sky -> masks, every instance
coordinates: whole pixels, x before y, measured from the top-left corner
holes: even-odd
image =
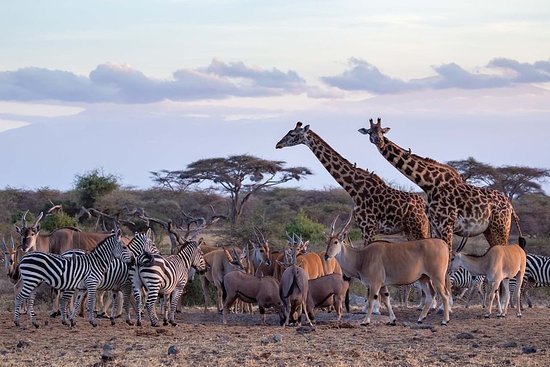
[[[198,159],[244,154],[310,168],[315,175],[292,185],[311,190],[338,186],[305,145],[275,150],[275,143],[301,120],[348,160],[377,173],[389,183],[407,190],[419,190],[379,155],[373,144],[356,131],[378,116],[390,130],[388,138],[420,155],[444,162],[471,157],[494,166],[511,165],[550,168],[550,4],[547,0],[497,1],[404,1],[378,2],[356,1],[275,1],[157,0],[33,1],[22,0],[3,3],[0,15],[0,165],[0,187],[72,189],[75,176],[97,169],[116,175],[125,187],[152,188],[151,171],[182,169]],[[550,182],[543,187],[549,194]]]

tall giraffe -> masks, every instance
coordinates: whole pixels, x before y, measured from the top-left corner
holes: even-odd
[[[276,149],[303,144],[309,148],[332,176],[349,194],[354,202],[354,218],[361,231],[365,245],[373,241],[376,234],[394,234],[404,232],[408,240],[429,238],[429,222],[426,212],[427,206],[426,202],[420,195],[401,191],[391,188],[377,174],[358,168],[345,159],[319,136],[310,129],[309,125],[302,127],[302,122],[297,122],[296,127],[288,132],[276,145]]]
[[[428,200],[428,215],[432,232],[436,236],[445,240],[452,252],[452,243],[453,233],[466,238],[479,235],[483,233],[490,246],[503,245],[508,243],[511,221],[514,219],[520,235],[519,244],[525,244],[519,225],[519,220],[508,198],[502,193],[493,189],[479,187],[466,183],[455,169],[448,165],[440,163],[432,159],[421,157],[402,148],[384,136],[391,128],[382,128],[380,117],[376,124],[370,118],[370,129],[358,129],[361,134],[369,135],[371,143],[375,144],[381,154],[402,173],[426,192]]]

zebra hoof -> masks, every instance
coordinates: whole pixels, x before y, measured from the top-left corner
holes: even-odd
[[[139,321],[135,324],[139,327],[143,326],[141,325],[143,324]]]
[[[32,324],[37,330],[39,328],[39,324],[36,322],[32,322]]]
[[[484,317],[485,318],[487,319],[490,318],[490,314],[485,314]]]
[[[115,319],[111,317],[110,320],[111,325],[114,326],[115,326]]]
[[[97,322],[93,321],[89,321],[89,322],[94,328],[97,327]]]
[[[362,322],[361,321],[360,326],[364,326],[365,327],[370,325],[370,322]]]
[[[167,326],[168,325],[168,321],[167,320],[163,320],[163,326]]]
[[[174,321],[170,321],[170,325],[173,327],[177,326],[177,323]]]
[[[76,322],[73,320],[70,321],[70,326],[72,327],[76,326]]]
[[[58,311],[56,311],[50,314],[51,319],[52,318],[56,318],[56,317],[61,315],[61,313],[58,309]]]
[[[134,323],[132,321],[128,320],[125,322],[130,326],[134,326]]]
[[[396,326],[396,320],[392,320],[394,321],[389,321],[389,322],[385,324],[388,326]]]

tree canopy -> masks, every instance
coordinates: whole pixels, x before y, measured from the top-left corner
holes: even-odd
[[[232,223],[236,223],[249,199],[255,194],[264,189],[278,185],[293,180],[299,180],[312,173],[307,167],[284,167],[285,162],[267,160],[249,155],[233,155],[226,158],[211,158],[198,160],[189,164],[186,170],[179,170],[175,171],[163,170],[156,172],[151,172],[153,181],[162,186],[174,190],[184,190],[193,185],[202,185],[209,183],[208,189],[229,195],[231,207],[229,217]]]
[[[524,166],[508,166],[494,167],[488,164],[477,161],[472,156],[467,159],[465,160],[448,161],[447,163],[455,168],[467,182],[496,189],[506,194],[508,198],[513,199],[519,198],[526,194],[545,194],[540,184],[550,176],[550,170],[541,168],[536,168]]]

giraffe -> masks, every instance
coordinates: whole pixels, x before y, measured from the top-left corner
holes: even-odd
[[[385,234],[389,235],[403,232],[409,240],[429,238],[429,221],[426,213],[427,203],[420,195],[397,190],[389,186],[377,175],[372,172],[357,167],[344,158],[318,135],[310,129],[310,125],[302,126],[302,122],[297,122],[296,127],[288,132],[276,145],[276,149],[302,144],[306,145],[315,155],[325,168],[351,197],[354,203],[354,218],[362,233],[362,237],[365,245],[373,241],[377,234]]]
[[[424,158],[412,153],[410,149],[406,150],[394,143],[384,136],[391,128],[381,126],[381,118],[375,123],[370,119],[370,129],[360,128],[359,132],[369,136],[371,143],[375,144],[382,156],[413,182],[417,184],[427,194],[428,204],[428,215],[432,232],[436,236],[446,241],[451,256],[453,233],[466,238],[479,235],[483,233],[490,247],[497,245],[504,245],[508,243],[511,221],[514,220],[520,234],[519,243],[525,243],[519,224],[519,219],[507,197],[497,190],[475,186],[467,183],[455,169],[448,165],[440,163],[430,158]],[[465,244],[464,240],[458,250]]]
[[[401,191],[391,188],[377,175],[372,172],[359,168],[344,158],[318,135],[310,129],[309,125],[303,126],[302,122],[297,122],[295,128],[289,131],[276,145],[276,149],[303,144],[307,146],[339,184],[351,197],[354,203],[353,216],[362,233],[362,237],[365,246],[373,241],[378,233],[389,235],[403,232],[409,240],[429,238],[429,221],[427,215],[427,203],[420,195]],[[375,312],[379,312],[377,303],[375,303]],[[403,293],[404,289],[399,289],[399,293]],[[384,293],[389,294],[384,286]]]

